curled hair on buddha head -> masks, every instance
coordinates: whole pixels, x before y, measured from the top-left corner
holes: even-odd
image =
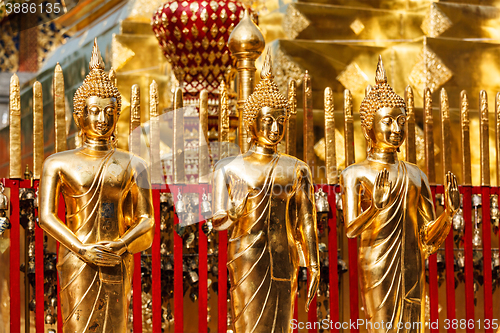
[[[402,108],[404,113],[406,113],[406,105],[404,99],[395,93],[392,88],[387,82],[387,76],[383,65],[381,56],[379,56],[375,79],[376,83],[362,101],[360,108],[361,125],[367,132],[372,128],[374,115],[378,110],[385,107],[394,108]]]
[[[120,114],[121,108],[121,96],[116,86],[111,81],[109,77],[104,70],[105,66],[103,61],[97,44],[97,40],[95,38],[91,59],[89,63],[89,72],[82,84],[77,90],[74,95],[73,101],[74,107],[74,114],[80,116],[82,115],[86,105],[86,99],[92,96],[103,98],[116,98],[118,115]]]
[[[245,123],[247,127],[254,123],[259,112],[263,107],[267,107],[277,109],[284,109],[288,118],[290,114],[290,107],[288,101],[285,97],[279,90],[272,73],[272,63],[270,51],[268,50],[261,72],[261,79],[252,93],[245,102],[244,107]]]

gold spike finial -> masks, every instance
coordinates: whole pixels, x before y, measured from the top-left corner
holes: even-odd
[[[379,55],[379,58],[377,66],[375,81],[376,81],[376,84],[380,84],[387,83],[387,79],[386,72],[384,68],[381,55]]]
[[[261,79],[269,79],[273,78],[272,69],[272,62],[270,49],[268,48],[266,56],[261,72]]]
[[[104,70],[105,66],[99,49],[97,43],[97,38],[95,38],[94,41],[94,45],[93,47],[91,59],[89,63],[89,70],[98,69]]]

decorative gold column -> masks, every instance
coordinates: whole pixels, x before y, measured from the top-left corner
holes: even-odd
[[[355,163],[354,139],[353,116],[353,107],[352,94],[347,88],[344,92],[344,128],[345,150],[345,167]]]
[[[140,155],[140,138],[141,132],[135,129],[140,126],[141,120],[140,94],[140,88],[138,84],[134,84],[131,88],[130,109],[130,116],[129,139],[129,151],[135,154]]]
[[[296,153],[297,145],[296,139],[297,131],[296,119],[297,111],[297,102],[296,81],[291,78],[288,84],[288,88],[287,97],[289,102],[290,108],[290,114],[287,126],[286,154],[297,157],[297,151]]]
[[[234,29],[231,34],[228,40],[228,47],[232,55],[236,60],[236,67],[238,71],[238,90],[237,94],[238,102],[237,101],[239,116],[238,139],[238,143],[241,149],[242,153],[246,152],[249,148],[249,144],[247,141],[247,135],[244,123],[243,106],[244,102],[252,93],[255,86],[255,74],[256,70],[255,63],[256,59],[262,54],[265,46],[265,40],[261,31],[249,16],[248,10],[245,10],[244,17]]]
[[[21,116],[20,93],[20,87],[18,75],[13,74],[10,81],[9,104],[10,121],[9,140],[9,150],[10,154],[9,161],[9,177],[13,178],[22,179],[21,153]]]
[[[158,93],[158,85],[154,79],[150,85],[150,92],[149,90],[150,98],[150,138],[149,136],[150,149],[151,180],[151,184],[159,184],[163,183],[162,178],[163,174],[163,170],[160,157],[160,136],[159,115],[158,106],[159,102]],[[182,133],[183,131],[183,122],[182,124]]]
[[[487,94],[485,90],[481,90],[479,98],[480,124],[480,151],[481,173],[481,186],[490,186],[490,177],[489,154],[489,134],[488,105]]]
[[[303,159],[309,166],[313,174],[313,178],[315,175],[315,164],[314,141],[313,106],[312,91],[311,78],[307,71],[306,71],[303,78],[303,151]]]
[[[326,178],[328,184],[337,184],[338,180],[336,153],[335,130],[334,104],[333,93],[332,88],[326,87],[324,94],[324,101],[325,123],[325,137],[326,145],[325,143],[326,169]]]
[[[65,151],[67,148],[65,109],[65,97],[64,78],[62,68],[58,62],[54,70],[53,83],[53,94],[54,110],[55,132],[55,153]]]
[[[432,99],[431,92],[429,88],[425,88],[424,93],[424,130],[425,152],[425,156],[427,175],[429,183],[432,185],[436,183],[435,170],[434,148],[433,125],[432,103]]]
[[[443,182],[446,186],[446,174],[448,171],[452,171],[451,150],[451,131],[450,116],[448,96],[445,89],[442,87],[440,94],[440,104],[441,126],[441,134],[442,158]]]
[[[43,119],[43,103],[42,86],[40,82],[36,81],[33,85],[33,179],[38,180],[40,179],[44,158],[44,142]]]
[[[228,144],[229,122],[228,95],[226,85],[224,81],[222,81],[219,87],[220,91],[219,116],[218,122],[219,136],[219,160],[228,157]]]
[[[500,186],[500,132],[500,93],[497,93],[495,99],[495,122],[496,144],[496,158],[497,168],[496,166],[497,174],[497,186]]]
[[[172,156],[173,178],[174,184],[182,184],[186,182],[185,176],[184,145],[184,120],[183,99],[182,88],[176,87],[174,94],[174,114],[173,121],[174,125],[173,130],[173,145]]]
[[[208,93],[205,89],[200,92],[199,118],[200,116],[199,125],[199,151],[198,168],[199,174],[198,183],[208,183],[209,181],[208,176],[210,169],[209,165],[211,165],[210,160],[208,133]]]
[[[462,185],[470,186],[472,185],[471,168],[471,158],[470,141],[469,118],[469,106],[467,93],[464,89],[461,92],[461,101],[460,114],[461,130],[462,152]]]
[[[407,108],[407,127],[406,150],[406,160],[411,163],[415,164],[417,163],[416,154],[416,144],[415,121],[414,98],[412,87],[407,86],[405,90],[405,101]]]

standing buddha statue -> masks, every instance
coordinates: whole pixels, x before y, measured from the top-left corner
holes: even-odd
[[[95,40],[89,67],[90,71],[74,96],[74,119],[83,136],[83,147],[54,154],[45,159],[40,185],[40,226],[63,246],[59,248],[57,268],[60,278],[60,292],[62,312],[63,332],[126,332],[133,268],[133,255],[150,247],[153,239],[154,225],[151,189],[147,166],[144,160],[128,152],[116,148],[113,135],[120,112],[121,100],[120,94],[104,70],[104,64]],[[58,218],[59,197],[64,199],[66,207],[66,224]]]
[[[213,180],[214,215],[213,224],[216,230],[229,229],[228,252],[228,266],[231,285],[231,300],[233,325],[235,333],[250,332],[290,332],[297,290],[297,279],[299,264],[307,267],[309,275],[306,307],[306,311],[317,292],[319,278],[318,247],[314,193],[311,172],[306,163],[294,157],[277,152],[277,145],[282,140],[290,110],[287,99],[280,93],[272,75],[271,57],[268,52],[261,74],[261,80],[245,103],[245,125],[250,136],[251,148],[244,154],[223,159],[217,163]]]
[[[446,208],[440,216],[435,218],[434,204],[427,177],[416,165],[398,160],[397,153],[405,138],[406,108],[404,100],[394,92],[387,82],[387,77],[380,57],[376,73],[376,84],[363,101],[360,108],[361,126],[369,148],[367,159],[348,167],[341,173],[342,196],[347,236],[351,238],[360,237],[359,248],[359,276],[363,303],[369,332],[424,332],[425,286],[425,259],[439,248],[446,238],[451,228],[451,218],[460,206],[460,197],[455,176],[448,171],[445,181],[445,198]]]

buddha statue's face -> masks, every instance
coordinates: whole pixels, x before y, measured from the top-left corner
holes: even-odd
[[[400,147],[404,141],[405,137],[406,116],[403,108],[395,108],[385,107],[378,110],[374,115],[373,124],[370,135],[372,142],[372,147],[383,149],[396,149]]]
[[[103,98],[92,96],[86,99],[86,104],[85,109],[79,121],[81,129],[87,138],[92,139],[109,139],[114,131],[117,121],[118,116],[117,111],[117,102],[115,97],[107,98]]]
[[[282,139],[284,135],[285,126],[286,120],[286,110],[282,109],[276,109],[268,107],[263,107],[259,112],[254,122],[251,126],[251,130],[256,139],[257,143],[268,146],[278,144]]]

